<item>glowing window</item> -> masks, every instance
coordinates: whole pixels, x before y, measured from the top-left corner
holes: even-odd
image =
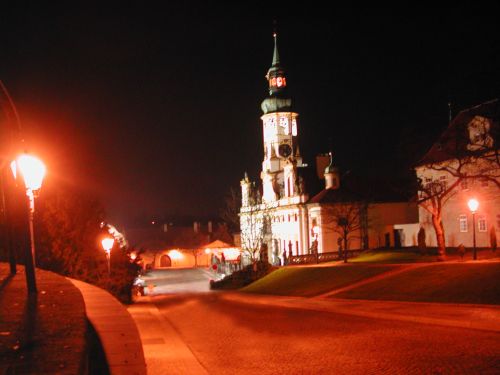
[[[467,216],[465,215],[460,215],[459,218],[459,224],[460,232],[467,232],[468,230]]]
[[[484,215],[480,215],[479,217],[478,215],[478,230],[481,232],[485,232],[487,231],[487,227],[486,218]]]

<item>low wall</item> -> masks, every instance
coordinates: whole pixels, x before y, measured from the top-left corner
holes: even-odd
[[[103,348],[110,375],[124,374],[131,375],[146,375],[147,373],[142,344],[138,330],[130,314],[120,302],[105,290],[78,280],[68,279],[79,289],[83,297],[87,317],[95,331]]]

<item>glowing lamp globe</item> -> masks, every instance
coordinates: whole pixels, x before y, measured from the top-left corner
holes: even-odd
[[[103,249],[108,253],[110,252],[114,244],[114,239],[112,238],[105,238],[101,241]]]
[[[23,154],[11,163],[11,167],[14,177],[17,178],[18,169],[19,169],[19,173],[23,178],[27,189],[34,191],[41,189],[42,182],[46,172],[46,168],[43,162],[37,158],[31,155]]]
[[[479,206],[479,202],[477,200],[473,198],[468,201],[468,206],[471,212],[476,212]]]

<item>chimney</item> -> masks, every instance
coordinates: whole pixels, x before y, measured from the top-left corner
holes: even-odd
[[[212,233],[212,221],[208,221],[208,232],[211,233]]]
[[[193,221],[193,231],[196,233],[198,233],[199,229],[199,223],[195,221],[194,223]]]

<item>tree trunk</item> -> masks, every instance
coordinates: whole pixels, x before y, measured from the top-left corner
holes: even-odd
[[[344,230],[344,259],[344,263],[347,263],[348,251],[347,247],[348,243],[348,241],[347,237],[348,233]]]
[[[434,229],[436,234],[438,255],[439,259],[443,259],[446,255],[445,234],[444,227],[442,222],[441,213],[437,213],[432,215],[432,220]]]

